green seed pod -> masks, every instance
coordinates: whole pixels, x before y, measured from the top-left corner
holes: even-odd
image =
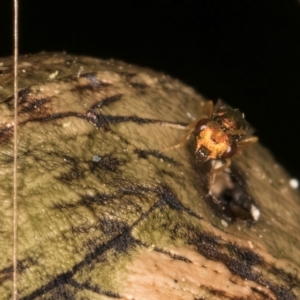
[[[19,299],[255,299],[295,299],[300,297],[299,271],[300,267],[299,215],[300,211],[299,192],[289,186],[289,178],[264,148],[257,143],[235,158],[227,170],[218,173],[214,184],[209,186],[210,166],[196,162],[194,135],[183,147],[165,152],[166,148],[178,143],[185,133],[179,129],[202,115],[204,100],[193,89],[165,75],[120,62],[60,54],[40,54],[20,57],[19,66],[17,194],[17,287]],[[11,58],[2,58],[0,84],[0,195],[0,299],[11,299],[13,291],[13,127],[13,67]]]

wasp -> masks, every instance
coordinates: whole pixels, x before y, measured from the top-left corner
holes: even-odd
[[[231,163],[231,157],[236,154],[239,150],[243,149],[257,142],[258,140],[257,136],[252,136],[253,130],[249,123],[245,119],[245,115],[239,109],[235,109],[224,103],[223,101],[219,100],[214,107],[213,101],[207,101],[205,104],[205,116],[202,118],[192,122],[187,126],[181,129],[187,130],[187,133],[181,142],[176,145],[166,149],[167,150],[178,148],[184,145],[194,132],[195,138],[195,156],[197,161],[203,163],[211,161],[213,164],[212,172],[217,172],[226,169]],[[221,166],[216,163],[221,161]]]

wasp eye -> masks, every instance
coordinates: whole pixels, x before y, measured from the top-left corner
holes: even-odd
[[[223,154],[222,158],[228,158],[232,156],[236,153],[237,149],[237,147],[236,143],[232,143],[227,149],[225,153]]]
[[[207,124],[210,120],[206,118],[204,119],[199,120],[195,126],[195,130],[194,131],[197,136],[202,130],[204,130],[206,128]]]

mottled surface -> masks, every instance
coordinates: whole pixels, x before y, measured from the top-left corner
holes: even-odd
[[[300,298],[299,276],[300,262],[299,222],[300,206],[299,193],[289,187],[288,178],[265,149],[257,144],[234,158],[231,173],[219,177],[231,176],[233,187],[212,197],[208,192],[208,174],[204,167],[195,162],[193,136],[185,147],[166,152],[162,150],[179,142],[185,133],[181,130],[164,126],[168,122],[176,124],[188,124],[192,119],[201,116],[203,99],[190,88],[167,76],[119,62],[67,55],[42,53],[37,55],[20,58],[20,69],[18,163],[18,291],[20,299],[285,299]],[[0,165],[0,250],[0,299],[9,299],[12,295],[12,214],[13,126],[12,59],[0,59],[3,63],[0,81]],[[262,215],[257,223],[251,221],[251,215],[239,212],[249,208],[244,202],[255,203]]]

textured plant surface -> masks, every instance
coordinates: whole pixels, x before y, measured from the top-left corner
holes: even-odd
[[[21,57],[19,66],[18,185],[18,299],[287,299],[300,298],[300,262],[299,221],[300,207],[299,192],[289,187],[289,178],[264,148],[257,144],[235,157],[229,171],[221,173],[209,193],[209,174],[206,167],[195,162],[193,136],[184,147],[166,152],[162,150],[178,143],[184,135],[184,131],[165,126],[166,122],[177,124],[187,124],[202,114],[204,100],[190,88],[167,76],[145,69],[114,61],[107,61],[64,54],[41,54]],[[12,298],[13,244],[13,183],[13,99],[12,58],[3,58],[0,72],[0,144],[0,196],[0,299]],[[257,222],[252,222],[251,207],[257,207],[262,215]]]

